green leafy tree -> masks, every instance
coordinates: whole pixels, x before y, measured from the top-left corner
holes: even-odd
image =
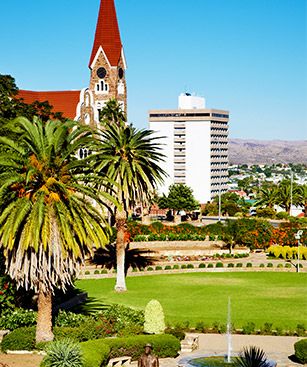
[[[193,192],[191,188],[183,184],[174,184],[169,187],[168,197],[165,196],[160,200],[159,205],[162,200],[165,202],[164,206],[175,211],[185,210],[184,211],[190,212],[199,208],[199,203],[194,199]]]
[[[102,111],[101,115],[103,127],[99,134],[99,144],[96,149],[97,153],[96,156],[97,160],[94,169],[102,176],[106,175],[114,184],[110,186],[110,191],[113,191],[118,203],[115,213],[115,217],[117,232],[116,246],[117,260],[117,276],[115,290],[119,292],[126,291],[125,272],[125,249],[127,244],[126,235],[127,220],[130,212],[137,204],[141,205],[145,207],[151,199],[158,182],[162,181],[165,172],[160,168],[159,164],[163,158],[160,145],[157,141],[158,138],[153,136],[153,132],[149,130],[138,130],[131,125],[126,125],[120,108],[111,100]],[[109,110],[114,110],[112,114]]]
[[[13,77],[9,75],[0,75],[0,135],[4,123],[9,121],[19,116],[23,116],[31,120],[35,116],[39,117],[42,121],[46,122],[50,119],[57,119],[62,121],[66,120],[61,112],[53,110],[53,106],[47,101],[42,102],[36,101],[30,104],[25,103],[23,99],[18,98],[18,88]],[[2,134],[6,131],[3,129]]]
[[[93,246],[99,247],[108,241],[101,210],[104,204],[104,197],[90,184],[97,179],[94,175],[90,176],[84,173],[85,161],[76,159],[78,148],[90,146],[94,136],[91,130],[72,121],[62,123],[58,121],[49,121],[45,124],[36,118],[31,122],[25,118],[19,118],[6,125],[6,129],[17,135],[19,139],[13,140],[6,136],[0,136],[0,246],[4,251],[7,274],[20,286],[38,292],[38,315],[36,333],[37,342],[52,340],[52,296],[56,288],[65,290],[71,283],[86,255],[91,253]]]

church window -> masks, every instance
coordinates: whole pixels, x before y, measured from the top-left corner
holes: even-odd
[[[107,93],[109,91],[109,87],[107,83],[106,83],[102,80],[100,80],[100,82],[96,84],[96,91],[100,93]]]
[[[125,92],[124,84],[123,82],[119,82],[118,85],[118,93],[119,95],[123,95]]]

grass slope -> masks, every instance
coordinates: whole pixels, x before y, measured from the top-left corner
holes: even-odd
[[[117,303],[144,310],[146,304],[152,299],[156,299],[160,301],[164,309],[166,321],[172,324],[181,323],[189,319],[191,327],[201,320],[207,325],[217,321],[226,324],[228,297],[231,297],[232,309],[232,320],[236,328],[250,321],[253,322],[259,327],[267,322],[273,323],[274,327],[294,328],[300,323],[306,323],[307,317],[307,274],[301,273],[273,273],[269,272],[241,273],[194,273],[132,277],[127,279],[128,293],[116,294],[113,290],[115,279],[83,280],[77,281],[76,286],[88,292],[89,296],[105,304]]]

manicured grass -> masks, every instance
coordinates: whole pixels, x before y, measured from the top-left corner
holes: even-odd
[[[307,274],[301,273],[273,273],[266,272],[244,273],[196,273],[131,277],[127,279],[128,293],[116,294],[113,290],[115,279],[78,280],[76,286],[87,291],[90,297],[93,297],[105,304],[117,303],[144,310],[146,303],[152,299],[160,300],[166,316],[166,321],[172,324],[181,323],[188,320],[191,326],[202,320],[207,326],[216,321],[226,324],[228,297],[231,297],[232,311],[232,319],[235,327],[239,327],[248,322],[254,322],[258,328],[266,322],[285,329],[295,328],[300,323],[307,323]]]

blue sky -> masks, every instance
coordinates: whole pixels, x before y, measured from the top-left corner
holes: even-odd
[[[306,25],[307,5],[305,0],[116,0],[117,9],[122,39],[128,64],[127,78],[128,82],[128,119],[138,127],[147,127],[147,113],[149,109],[177,108],[177,95],[184,91],[194,92],[207,98],[207,107],[231,110],[231,137],[263,139],[283,139],[287,140],[306,139],[307,135],[307,30]],[[96,24],[99,0],[11,0],[0,2],[0,73],[13,75],[20,89],[45,90],[78,89],[88,86],[89,76],[88,65]]]

